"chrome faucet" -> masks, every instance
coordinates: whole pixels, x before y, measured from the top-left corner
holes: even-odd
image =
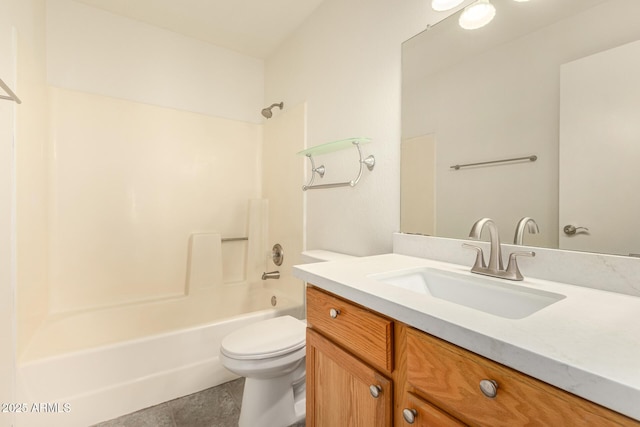
[[[539,228],[537,224],[533,218],[529,217],[523,217],[517,222],[514,238],[514,245],[523,245],[523,239],[525,227],[530,234],[539,234]]]
[[[478,246],[464,243],[463,247],[476,250],[477,254],[475,262],[470,272],[506,279],[519,281],[524,279],[518,267],[516,257],[519,256],[535,256],[535,253],[530,251],[521,251],[510,253],[506,271],[503,266],[501,247],[498,230],[494,221],[489,218],[482,218],[474,223],[470,232],[469,237],[476,240],[480,239],[482,231],[485,226],[488,227],[490,236],[490,247],[489,262],[488,267],[485,263],[482,248]]]
[[[280,277],[280,272],[278,271],[273,271],[271,272],[263,272],[262,276],[262,280],[273,279],[279,279]]]

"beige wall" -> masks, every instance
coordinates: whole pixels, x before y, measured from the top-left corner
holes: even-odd
[[[11,0],[3,4],[2,23],[0,27],[5,33],[11,26],[15,26],[17,35],[16,46],[17,55],[16,82],[15,90],[23,102],[15,110],[16,178],[16,241],[17,329],[18,353],[46,315],[48,292],[46,284],[46,238],[47,232],[46,213],[46,151],[48,123],[45,61],[45,2],[37,0]]]
[[[435,235],[435,175],[436,141],[433,134],[402,140],[401,149],[401,190],[400,194],[401,200],[401,230],[428,235]]]
[[[276,109],[272,118],[266,121],[264,126],[263,165],[263,197],[269,200],[269,218],[268,249],[278,242],[286,252],[282,266],[274,265],[269,254],[266,264],[269,271],[276,270],[282,272],[279,280],[269,281],[267,285],[283,290],[287,289],[287,294],[296,296],[302,301],[303,291],[302,282],[292,276],[292,266],[300,263],[300,255],[304,247],[304,202],[304,194],[302,188],[305,174],[304,169],[306,165],[296,153],[304,149],[306,134],[306,104],[301,104],[293,107],[286,106],[282,112]]]
[[[84,93],[51,88],[51,138],[49,172],[49,264],[50,312],[55,313],[128,303],[143,300],[182,295],[186,292],[187,258],[190,235],[194,233],[219,233],[224,237],[246,236],[248,200],[260,196],[260,165],[261,127],[257,125]],[[225,245],[223,250],[243,250],[242,245]]]
[[[0,402],[15,402],[15,335],[14,331],[15,323],[15,285],[13,276],[15,271],[14,228],[13,212],[14,208],[14,174],[13,147],[15,103],[7,100],[0,100],[0,340],[3,344],[0,348],[0,376],[3,380],[0,384]],[[12,26],[0,20],[0,79],[11,88],[15,88],[15,70],[16,56],[15,41],[16,35]],[[10,427],[13,423],[13,414],[2,411],[0,415],[0,427]],[[1,96],[7,96],[4,92],[0,90]]]

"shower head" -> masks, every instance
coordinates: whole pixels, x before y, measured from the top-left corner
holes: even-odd
[[[278,107],[282,110],[283,108],[283,102],[279,102],[281,103],[275,103],[268,107],[263,109],[262,112],[261,112],[264,117],[268,119],[272,117],[273,113],[272,114],[272,109],[277,106]]]

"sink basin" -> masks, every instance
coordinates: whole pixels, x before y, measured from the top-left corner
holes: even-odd
[[[522,319],[566,297],[564,295],[526,287],[513,283],[501,283],[500,279],[493,279],[431,268],[421,268],[399,272],[376,274],[369,277],[390,285],[418,293],[427,295],[498,316],[511,319]]]

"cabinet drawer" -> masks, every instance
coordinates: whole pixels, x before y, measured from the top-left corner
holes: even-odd
[[[407,335],[407,380],[416,391],[432,403],[457,418],[470,425],[487,426],[514,426],[518,425],[541,426],[592,426],[615,425],[637,425],[634,421],[607,409],[589,402],[511,369],[418,331],[409,328]],[[497,392],[494,398],[486,397],[481,390],[479,383],[484,380],[496,381]]]
[[[307,319],[308,325],[344,347],[376,368],[390,373],[393,369],[393,321],[357,306],[338,297],[326,293],[316,288],[307,287]]]
[[[443,427],[462,427],[466,425],[459,421],[418,397],[408,392],[403,409],[403,411],[413,411],[413,420],[405,418],[404,413],[401,426],[430,427],[434,426]]]

